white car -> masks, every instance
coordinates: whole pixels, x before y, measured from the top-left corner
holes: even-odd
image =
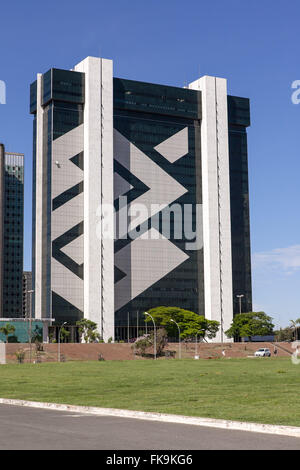
[[[271,355],[271,353],[269,349],[267,348],[261,348],[257,350],[254,355],[257,357],[270,357]]]

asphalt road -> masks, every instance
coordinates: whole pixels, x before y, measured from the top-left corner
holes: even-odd
[[[222,450],[226,449],[261,450],[289,450],[300,449],[300,439],[280,436],[240,431],[223,430],[190,425],[166,423],[133,419],[110,417],[102,417],[58,411],[47,410],[16,406],[0,405],[0,450],[142,450]]]

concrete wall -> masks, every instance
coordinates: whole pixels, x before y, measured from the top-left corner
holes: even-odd
[[[0,318],[3,317],[3,250],[4,232],[3,234],[4,226],[4,170],[4,154],[5,150],[3,144],[0,144]]]
[[[278,352],[277,356],[283,356],[288,357],[294,351],[289,343],[252,343],[198,343],[198,345],[189,342],[186,346],[183,342],[181,345],[182,358],[193,358],[196,352],[201,359],[214,359],[223,357],[222,351],[225,350],[225,358],[253,356],[254,352],[261,347],[265,347],[269,348],[273,358],[274,345],[276,345]],[[101,344],[80,344],[71,343],[60,345],[61,353],[67,361],[74,361],[79,360],[83,361],[92,360],[97,360],[101,353],[105,360],[127,360],[142,359],[139,357],[135,357],[131,343]],[[26,363],[29,358],[29,345],[27,344],[6,344],[7,356],[7,363],[17,362],[15,352],[20,349],[26,350]],[[40,357],[43,362],[54,362],[58,360],[58,344],[43,344],[44,350]],[[174,351],[178,358],[179,347],[179,343],[169,343],[167,350]],[[35,346],[32,344],[32,359],[36,360],[35,350]]]

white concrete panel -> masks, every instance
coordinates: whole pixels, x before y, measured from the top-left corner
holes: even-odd
[[[101,119],[102,125],[102,204],[105,205],[113,206],[114,196],[114,192],[113,145],[113,63],[111,60],[101,59],[102,97]],[[109,238],[103,235],[104,225],[113,235],[114,231],[114,218],[102,211],[102,274],[101,285],[102,295],[102,329],[104,341],[107,341],[110,337],[114,339],[114,264],[114,241],[113,237]]]
[[[107,240],[102,237],[103,225],[113,225],[113,218],[103,221],[102,216],[102,210],[103,204],[113,204],[113,80],[112,61],[93,57],[88,57],[75,67],[75,71],[85,72],[84,140],[84,153],[85,157],[84,178],[84,313],[85,317],[97,323],[100,332],[104,338],[114,337],[114,262],[113,239]]]
[[[100,328],[101,321],[102,302],[101,279],[101,240],[97,237],[96,230],[96,225],[98,221],[96,215],[97,209],[101,202],[101,193],[102,189],[101,184],[102,143],[101,136],[102,131],[101,112],[101,59],[92,57],[88,57],[75,67],[75,70],[85,73],[85,95],[84,118],[84,154],[85,158],[84,175],[84,316],[89,319],[97,323]]]
[[[153,148],[157,151],[163,156],[170,162],[173,163],[188,153],[188,127],[186,127],[169,138],[164,141],[160,144]]]
[[[202,176],[203,220],[204,268],[205,303],[205,314],[207,318],[219,321],[222,326],[215,341],[227,340],[223,333],[233,317],[232,301],[231,237],[230,226],[230,203],[228,187],[229,170],[228,161],[227,97],[226,80],[205,76],[189,85],[189,88],[201,91],[202,101],[201,146]]]
[[[233,299],[232,276],[232,252],[231,235],[230,182],[229,152],[228,129],[227,92],[227,81],[216,77],[217,114],[218,130],[218,147],[219,189],[220,247],[220,268],[221,272],[222,312],[223,338],[226,339],[224,332],[229,328],[233,318]]]
[[[4,343],[0,342],[0,363],[1,365],[6,364],[6,343]]]
[[[35,318],[42,318],[47,312],[43,312],[42,302],[43,288],[42,275],[43,251],[42,253],[43,242],[42,238],[43,230],[42,224],[43,224],[43,158],[43,109],[41,105],[42,81],[42,74],[37,74],[37,103],[36,126],[36,198],[35,202],[36,206],[35,221],[35,245],[33,248],[35,251],[35,284],[34,288],[35,292],[34,299],[35,297],[35,305],[34,310],[35,314]]]

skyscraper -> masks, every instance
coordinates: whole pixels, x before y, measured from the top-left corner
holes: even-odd
[[[0,234],[1,256],[0,266],[1,304],[1,318],[15,318],[22,317],[22,284],[23,262],[23,223],[24,201],[24,155],[19,153],[6,153],[4,147],[1,143],[0,148],[0,210],[1,222]]]
[[[251,310],[251,278],[246,127],[250,124],[248,99],[228,96],[226,79],[205,76],[183,88],[132,81],[113,77],[112,61],[89,57],[70,70],[51,69],[31,85],[31,111],[34,115],[34,171],[33,270],[36,318],[55,318],[57,322],[67,321],[71,324],[83,317],[96,321],[104,340],[115,335],[115,326],[126,324],[128,312],[136,316],[150,308],[161,305],[181,307],[220,321],[221,327],[216,340],[225,340],[224,333],[232,321],[236,294],[244,294],[246,310]]]

